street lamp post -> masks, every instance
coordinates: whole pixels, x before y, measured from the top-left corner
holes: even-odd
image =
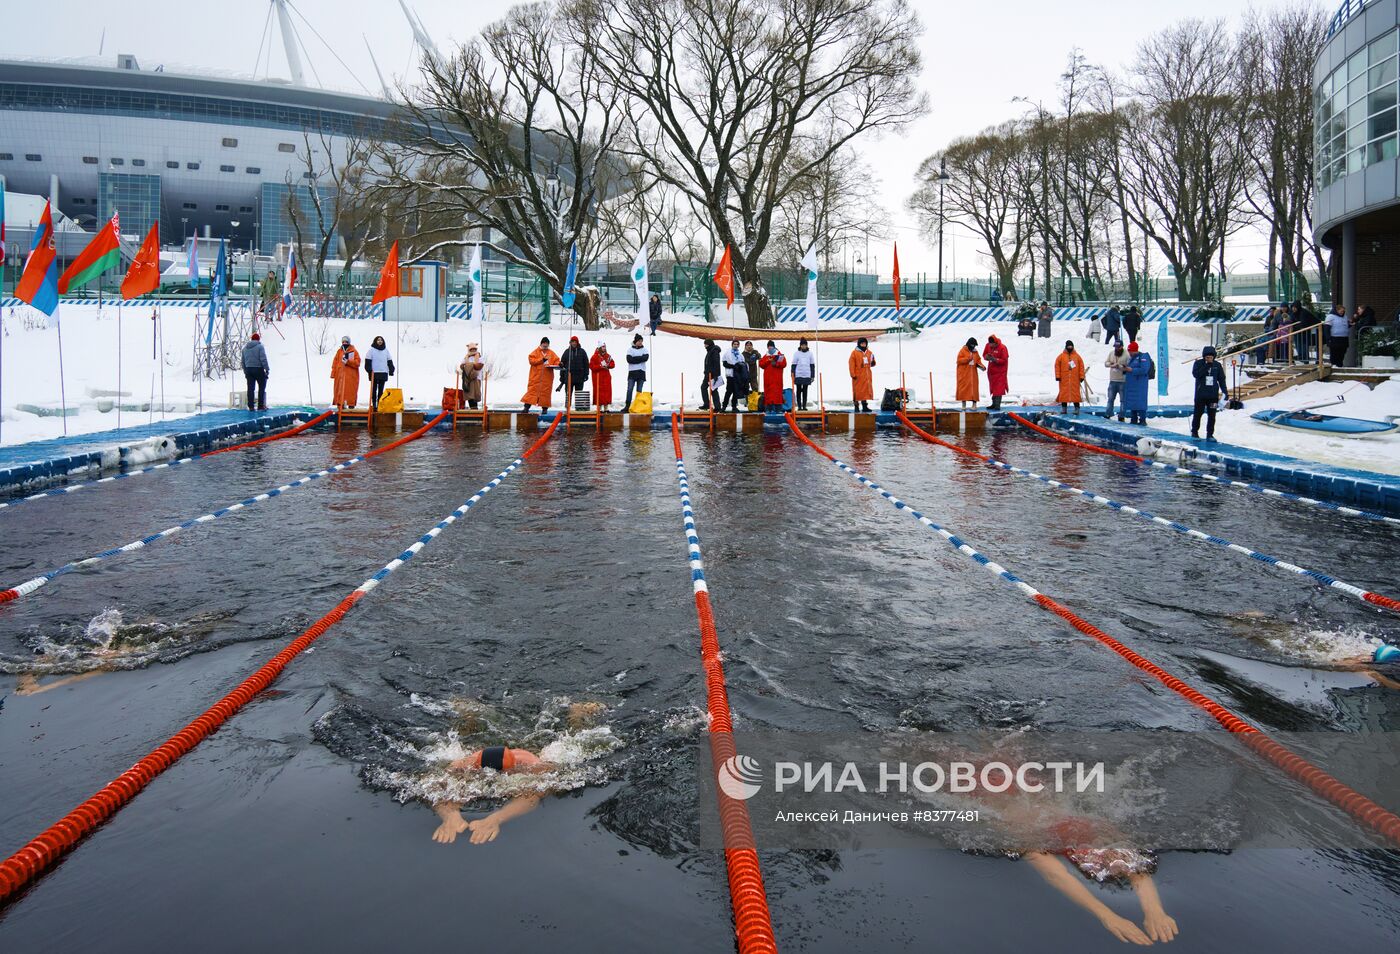
[[[946,158],[940,158],[940,163],[938,176],[939,190],[939,216],[938,239],[938,284],[937,299],[941,302],[943,298],[943,279],[944,275],[943,264],[944,218],[944,185],[950,177],[946,171]]]

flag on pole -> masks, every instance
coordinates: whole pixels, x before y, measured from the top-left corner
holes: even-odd
[[[389,248],[377,288],[372,298],[371,305],[384,302],[391,297],[397,297],[399,293],[399,269],[397,241],[395,240]]]
[[[806,269],[807,277],[807,293],[805,315],[808,325],[815,331],[819,326],[818,315],[818,293],[817,289],[819,272],[814,242],[801,261],[801,265]]]
[[[224,239],[220,240],[219,254],[211,284],[208,314],[208,325],[206,333],[206,345],[211,345],[215,319],[220,309],[224,306],[227,294],[227,253]]]
[[[118,211],[114,210],[111,218],[97,233],[86,247],[61,275],[58,282],[59,294],[65,294],[72,290],[81,288],[99,277],[108,270],[120,265],[120,231]]]
[[[900,273],[897,249],[897,242],[894,243],[892,284],[893,294],[896,312],[900,311]]]
[[[298,273],[296,261],[296,248],[293,244],[289,249],[289,258],[282,286],[282,294],[279,309],[279,316],[283,315],[293,302],[293,293]]]
[[[1157,345],[1157,388],[1159,397],[1164,397],[1167,393],[1169,378],[1169,337],[1168,322],[1164,313],[1160,318]]]
[[[714,282],[723,290],[726,296],[727,307],[732,308],[734,301],[734,277],[730,247],[727,245],[713,278]]]
[[[191,235],[187,249],[187,262],[188,282],[191,287],[197,288],[199,283],[199,269],[197,245],[197,235]]]
[[[133,259],[121,287],[122,299],[129,300],[159,289],[160,279],[158,219],[151,227],[137,254]]]
[[[648,320],[648,310],[649,286],[647,257],[644,244],[639,250],[632,266],[632,277],[638,301],[637,316],[640,323],[645,324]]]
[[[4,264],[6,258],[5,235],[5,189],[6,185],[4,176],[0,176],[0,265]]]
[[[571,246],[570,256],[567,268],[563,294],[560,298],[564,308],[569,309],[573,308],[576,297],[574,288],[577,275],[577,244],[575,241]],[[479,248],[476,260],[479,266]]]
[[[58,305],[58,267],[50,203],[46,202],[23,272],[15,290],[15,296],[47,315],[52,317]]]
[[[483,285],[483,279],[481,247],[479,242],[474,251],[470,267],[470,273],[472,285],[472,299],[469,319],[484,322]],[[571,269],[570,278],[573,273]]]

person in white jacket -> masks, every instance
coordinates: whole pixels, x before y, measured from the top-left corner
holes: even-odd
[[[364,366],[371,383],[370,408],[377,409],[389,376],[395,373],[394,361],[382,336],[376,336],[364,357]]]
[[[794,353],[791,364],[791,370],[794,387],[794,402],[798,411],[807,411],[808,390],[816,375],[815,357],[810,350],[806,339],[802,337],[799,341],[798,350]]]

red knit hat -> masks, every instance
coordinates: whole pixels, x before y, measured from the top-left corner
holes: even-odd
[[[1140,350],[1138,344],[1135,342],[1131,342],[1128,347],[1128,351],[1135,353]]]

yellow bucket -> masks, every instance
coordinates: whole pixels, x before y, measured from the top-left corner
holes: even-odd
[[[383,391],[376,410],[381,413],[399,413],[403,411],[404,407],[402,390],[397,388],[387,388]]]
[[[638,392],[634,398],[629,410],[630,413],[639,414],[651,414],[653,409],[651,392]]]
[[[760,400],[760,394],[756,391],[750,391],[747,397],[747,403],[749,411],[758,411]]]

